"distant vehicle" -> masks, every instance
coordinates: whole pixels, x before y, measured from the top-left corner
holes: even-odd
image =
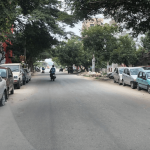
[[[14,94],[14,80],[12,72],[10,69],[11,68],[5,67],[7,68],[3,67],[0,67],[0,75],[5,81],[6,79],[6,84],[7,90],[6,97],[8,100],[9,94],[9,93]]]
[[[45,69],[46,68],[42,67],[42,73],[45,73]]]
[[[60,67],[59,72],[63,72],[63,68],[61,68]]]
[[[5,105],[7,94],[7,90],[6,81],[3,79],[2,78],[0,75],[0,105],[3,106]]]
[[[107,75],[107,77],[111,78],[109,79],[114,79],[114,72],[109,72]]]
[[[118,82],[119,85],[123,84],[122,83],[122,74],[124,70],[126,67],[118,67],[116,68],[115,68],[113,76],[114,78],[114,83],[117,82]]]
[[[28,83],[31,79],[31,73],[28,68],[23,68],[24,70],[27,74],[27,78],[26,82]]]
[[[14,85],[16,85],[19,90],[20,88],[23,83],[23,74],[22,76],[23,72],[22,71],[22,67],[21,63],[9,63],[7,64],[2,64],[1,66],[5,67],[9,67],[11,70],[13,74],[14,80]]]
[[[127,67],[129,68],[125,68],[123,73],[122,74],[122,83],[124,87],[126,84],[131,86],[132,90],[133,89],[137,87],[137,83],[136,80],[137,76],[140,71],[145,70],[143,68],[139,67]]]
[[[73,67],[68,67],[68,74],[71,73],[73,73]]]
[[[144,71],[140,71],[136,80],[137,82],[137,88],[138,90],[145,89],[147,90],[150,95],[150,70],[142,70]]]

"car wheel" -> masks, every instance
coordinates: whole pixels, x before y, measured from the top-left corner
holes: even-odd
[[[9,89],[8,87],[6,94],[6,99],[10,98],[9,97]]]
[[[132,81],[131,83],[131,88],[134,89],[135,87],[134,83]]]
[[[148,88],[148,92],[150,95],[150,85]]]
[[[20,84],[21,86],[20,79],[17,85],[17,89],[20,89]]]
[[[138,83],[137,86],[138,91],[142,90],[141,89]]]
[[[11,92],[11,94],[14,94],[14,87],[13,85]]]
[[[6,97],[5,90],[1,99],[0,104],[2,106],[4,106],[6,101]]]
[[[118,79],[118,84],[121,85],[120,79],[119,81]]]
[[[114,79],[114,83],[116,83],[115,78]]]
[[[123,86],[126,86],[125,81],[124,83],[124,79],[122,82]]]

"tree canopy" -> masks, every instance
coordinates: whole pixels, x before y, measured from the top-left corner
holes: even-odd
[[[67,42],[63,42],[58,46],[56,47],[55,52],[56,53],[55,56],[57,58],[53,59],[58,63],[65,66],[67,65],[68,66],[72,66],[73,64],[77,65],[81,65],[81,51],[82,43],[77,40],[76,38],[71,38],[73,39],[69,39]]]
[[[12,10],[8,12],[8,16],[12,11],[13,17],[11,18],[10,16],[9,18],[5,16],[7,18],[11,21],[10,25],[13,25],[14,29],[15,29],[13,34],[12,34],[6,30],[9,29],[10,31],[10,26],[7,26],[5,29],[0,27],[4,32],[6,34],[2,37],[6,37],[11,40],[12,44],[11,46],[8,42],[8,46],[7,49],[12,49],[15,56],[15,60],[19,60],[19,56],[22,55],[26,54],[27,62],[30,64],[34,62],[35,60],[40,59],[40,56],[43,56],[43,52],[44,52],[49,49],[51,49],[54,45],[58,44],[58,37],[64,38],[65,39],[66,38],[68,33],[64,31],[64,27],[59,24],[61,23],[67,25],[73,26],[75,22],[75,21],[74,17],[63,10],[61,10],[61,2],[58,0],[50,0],[52,1],[44,0],[14,0],[10,5],[10,10]],[[7,0],[9,5],[11,0]],[[6,20],[2,20],[3,24]],[[2,41],[1,37],[0,41]]]
[[[113,50],[110,56],[110,62],[122,64],[123,62],[126,66],[133,65],[136,63],[137,60],[136,51],[135,41],[134,43],[133,38],[128,35],[124,35],[126,36],[120,36],[118,40],[117,38],[117,44],[116,49]]]
[[[148,0],[77,0],[65,0],[65,2],[69,5],[67,5],[75,16],[80,20],[89,18],[94,15],[99,14],[104,14],[105,17],[109,17],[114,18],[114,20],[118,23],[124,23],[123,27],[128,28],[126,29],[132,28],[135,33],[137,34],[142,32],[144,33],[150,30],[150,24],[149,26],[150,18],[150,1]]]
[[[95,54],[97,63],[101,64],[102,61],[108,61],[110,59],[110,55],[112,51],[116,46],[116,37],[115,39],[114,35],[117,31],[117,27],[115,26],[110,26],[106,24],[107,25],[102,26],[98,26],[90,27],[88,30],[86,29],[82,32],[83,40],[82,39],[84,48],[85,49],[92,55]]]

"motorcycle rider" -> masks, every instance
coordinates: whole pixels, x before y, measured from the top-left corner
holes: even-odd
[[[55,76],[55,69],[53,64],[52,67],[49,72],[50,73],[51,81],[54,74]]]
[[[42,73],[44,73],[45,68],[43,66],[42,69]]]

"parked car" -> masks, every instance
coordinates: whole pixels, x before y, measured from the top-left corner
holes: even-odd
[[[141,67],[145,70],[150,70],[150,67],[144,66],[146,67]]]
[[[111,78],[109,79],[114,79],[114,72],[109,72],[107,75],[107,77]]]
[[[11,68],[5,67],[7,68],[3,67],[0,67],[0,76],[5,80],[6,80],[7,93],[6,94],[7,98],[6,96],[7,100],[9,96],[9,93],[14,94],[14,80],[12,72],[10,69]]]
[[[145,89],[147,90],[150,95],[150,70],[142,70],[144,71],[140,71],[136,80],[137,82],[137,88],[138,90]]]
[[[22,73],[23,85],[25,85],[27,80],[27,74],[22,67],[21,71]]]
[[[61,68],[60,67],[59,72],[63,72],[63,68]]]
[[[6,82],[0,75],[0,106],[4,106],[6,101],[6,96],[7,98],[6,94],[7,96],[7,91]]]
[[[31,73],[28,68],[23,68],[27,75],[27,79],[26,82],[28,83],[31,79]]]
[[[131,86],[132,90],[133,89],[137,87],[137,83],[136,80],[137,76],[140,71],[145,70],[143,68],[139,67],[128,67],[130,68],[125,68],[123,73],[122,74],[122,83],[124,87],[126,84]]]
[[[18,89],[20,89],[20,88],[23,83],[22,67],[21,63],[10,63],[6,64],[2,64],[1,66],[5,67],[9,67],[11,70],[13,74],[14,80],[14,85],[17,86]]]
[[[114,78],[114,83],[118,82],[119,85],[123,84],[122,83],[122,74],[124,70],[126,67],[119,67],[115,68],[113,76]]]

